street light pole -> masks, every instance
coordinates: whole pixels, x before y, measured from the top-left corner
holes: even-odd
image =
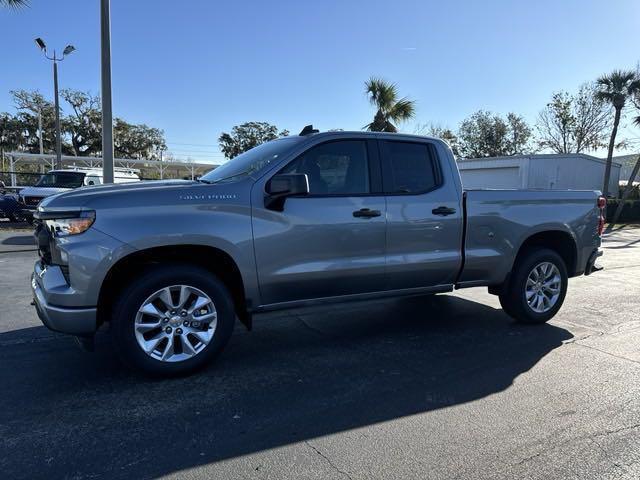
[[[40,156],[44,154],[43,143],[43,139],[42,116],[42,107],[39,103],[38,108],[38,128],[39,146],[39,150]],[[41,173],[45,173],[44,166],[44,164],[40,164],[40,169]]]
[[[41,111],[42,109],[40,105],[38,107],[38,124],[39,146],[39,152],[41,155],[44,153],[43,144],[43,139],[42,118],[42,113]]]
[[[57,169],[61,168],[61,142],[60,119],[59,99],[57,63],[61,61],[75,50],[75,47],[71,45],[67,45],[63,51],[62,56],[58,58],[54,49],[53,57],[50,57],[47,53],[47,48],[45,42],[40,38],[36,38],[35,41],[37,45],[43,52],[45,57],[53,62],[54,89],[55,105],[55,119],[56,141],[56,157],[55,168]],[[40,136],[42,139],[42,132],[40,132]]]
[[[113,123],[112,116],[111,71],[110,19],[110,0],[101,0],[101,57],[102,123],[102,145],[103,167],[103,183],[114,183]]]
[[[59,100],[58,81],[58,77],[57,62],[55,59],[55,52],[54,50],[53,72],[54,78],[55,112],[55,119],[56,141],[56,160],[55,169],[62,169],[61,150],[61,142],[60,119]]]

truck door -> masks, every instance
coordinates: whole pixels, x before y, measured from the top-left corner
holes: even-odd
[[[374,139],[357,138],[329,141],[313,146],[290,162],[277,173],[304,173],[308,176],[310,191],[308,196],[287,198],[282,211],[268,210],[264,205],[264,185],[268,179],[254,186],[252,213],[255,253],[262,303],[267,304],[378,291],[384,289],[385,275],[385,235],[386,231],[385,200],[382,189],[378,150]]]
[[[459,190],[452,179],[448,164],[443,163],[434,144],[426,141],[380,140],[383,174],[383,184],[387,202],[387,272],[389,289],[450,286],[454,283],[462,261],[461,249],[463,229],[463,215]]]

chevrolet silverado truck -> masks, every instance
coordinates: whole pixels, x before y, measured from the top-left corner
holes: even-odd
[[[46,198],[38,207],[36,235],[40,258],[35,264],[31,283],[35,306],[43,323],[51,329],[77,336],[88,347],[100,326],[108,325],[116,351],[126,364],[152,375],[172,375],[188,373],[212,360],[228,342],[237,318],[250,329],[254,313],[318,303],[449,292],[459,288],[484,286],[498,297],[505,312],[519,322],[544,323],[558,313],[567,292],[568,278],[593,273],[600,252],[604,202],[597,191],[463,190],[454,155],[445,142],[432,138],[400,134],[337,131],[321,133],[308,126],[299,135],[280,138],[247,151],[195,181],[159,181],[87,187]]]

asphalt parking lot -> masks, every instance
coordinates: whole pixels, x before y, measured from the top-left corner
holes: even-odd
[[[565,307],[547,326],[516,326],[499,308],[498,299],[477,288],[453,294],[298,310],[256,317],[253,333],[238,326],[231,342],[216,364],[189,378],[153,382],[126,371],[113,356],[107,334],[100,336],[95,354],[83,353],[69,337],[53,334],[41,326],[30,303],[28,276],[36,256],[22,232],[4,231],[0,237],[0,383],[3,397],[0,412],[0,470],[3,478],[275,478],[418,478],[637,479],[640,473],[640,227],[611,232],[605,240],[604,272],[571,280]]]

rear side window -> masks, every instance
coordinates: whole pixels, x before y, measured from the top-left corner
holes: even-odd
[[[345,140],[343,141],[335,141],[319,145],[310,149],[285,167],[280,173],[302,173],[308,176],[311,195],[353,195],[366,194],[370,193],[369,163],[367,153],[367,147],[365,141],[357,140]]]
[[[387,172],[385,180],[385,189],[387,193],[402,193],[411,194],[424,193],[437,187],[440,183],[440,177],[437,162],[429,145],[420,143],[384,141],[385,160],[387,164]]]

